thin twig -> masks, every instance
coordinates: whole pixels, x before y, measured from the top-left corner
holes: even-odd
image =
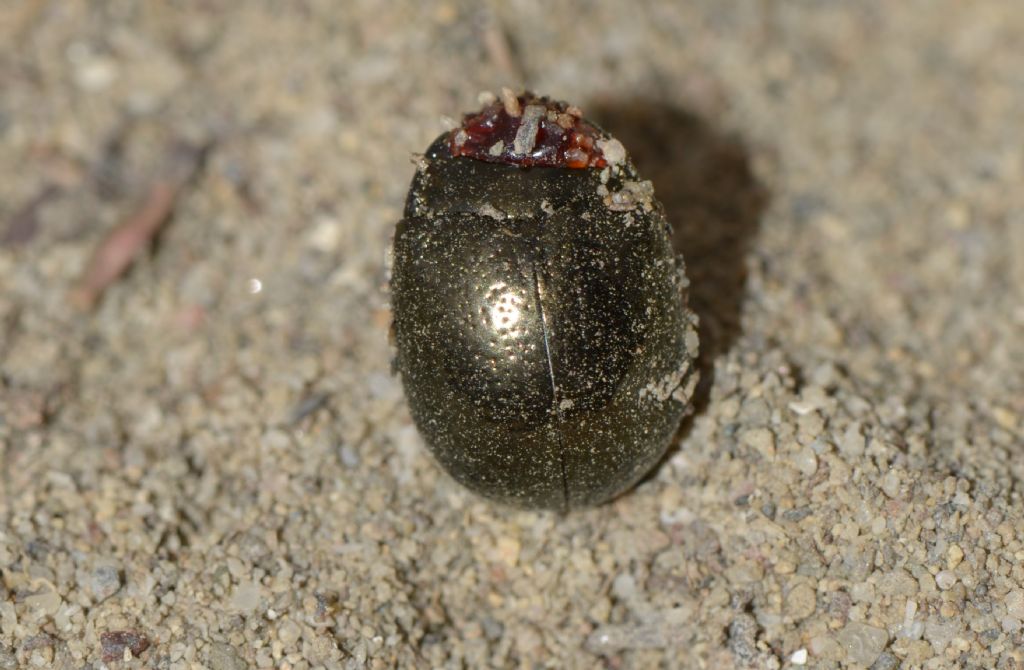
[[[316,392],[300,401],[292,410],[288,420],[288,424],[293,426],[299,423],[305,418],[320,409],[326,402],[329,398],[331,394],[324,392]]]
[[[170,217],[180,192],[200,167],[207,148],[180,144],[174,148],[165,172],[152,183],[140,207],[121,222],[100,242],[76,287],[70,292],[69,299],[73,305],[84,310],[93,308],[104,290],[126,272],[138,255],[153,239]]]
[[[510,84],[517,86],[526,85],[526,78],[524,69],[512,45],[508,34],[499,17],[489,10],[481,15],[481,30],[484,47],[490,60],[504,75]]]

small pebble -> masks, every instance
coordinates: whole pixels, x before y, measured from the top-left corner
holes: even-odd
[[[874,585],[871,582],[865,581],[854,583],[850,590],[851,597],[854,602],[865,603],[869,604],[874,602],[876,597],[876,593]]]
[[[45,616],[51,616],[55,614],[62,604],[62,599],[56,592],[47,590],[41,593],[25,597],[23,602],[27,608]]]
[[[883,477],[880,483],[880,487],[887,497],[892,499],[896,499],[900,492],[901,480],[899,474],[893,470],[889,470]]]
[[[251,613],[259,606],[262,596],[262,589],[260,585],[249,581],[246,581],[239,584],[234,590],[231,600],[231,605],[237,610],[242,613]]]
[[[816,609],[816,603],[817,597],[815,589],[806,583],[800,583],[791,589],[784,598],[783,605],[783,610],[785,614],[797,621],[801,620],[813,614]]]
[[[216,642],[211,645],[208,656],[208,663],[211,670],[246,670],[249,666],[237,653],[231,645],[226,643]]]
[[[755,428],[744,431],[741,436],[741,440],[745,445],[758,451],[765,459],[774,459],[776,451],[775,435],[769,430],[765,428]]]
[[[1024,589],[1015,589],[1007,594],[1004,601],[1007,611],[1007,615],[1019,621],[1024,621]]]
[[[952,544],[947,551],[947,570],[954,570],[962,561],[964,557],[964,553],[960,546],[956,544]]]
[[[102,653],[102,657],[105,662],[112,662],[121,660],[125,658],[126,652],[130,652],[133,657],[137,657],[150,647],[150,642],[145,635],[133,630],[106,631],[100,635]]]
[[[758,625],[754,617],[748,614],[739,614],[733,620],[728,629],[728,646],[738,660],[748,664],[755,660],[758,656],[757,651],[756,640]]]
[[[345,444],[340,447],[340,460],[347,468],[354,468],[360,465],[361,460],[358,452],[350,445]]]
[[[940,617],[932,616],[924,623],[924,631],[923,638],[937,648],[945,648],[949,643],[953,639],[959,634],[965,622],[958,620],[942,620]]]
[[[836,657],[841,649],[837,641],[830,637],[825,635],[819,635],[811,638],[808,647],[810,654],[817,658],[828,659]]]
[[[948,590],[956,584],[957,580],[956,574],[948,570],[939,571],[935,576],[935,583],[940,590]]]
[[[871,664],[870,670],[896,670],[900,664],[899,658],[887,651],[883,651],[872,665]]]
[[[282,621],[278,627],[277,633],[278,639],[286,648],[292,647],[299,639],[301,635],[301,629],[297,624],[289,619]]]
[[[98,92],[108,88],[118,78],[118,68],[115,61],[101,56],[89,55],[81,61],[74,63],[74,75],[75,83],[83,90],[87,92]]]
[[[101,565],[93,570],[90,577],[89,585],[94,601],[99,603],[107,599],[116,593],[121,587],[121,578],[119,569],[115,566],[111,565]]]
[[[818,466],[818,460],[814,451],[809,447],[803,447],[793,458],[794,464],[799,471],[806,476],[809,477],[816,473]]]
[[[859,423],[855,422],[850,424],[844,433],[839,443],[840,450],[843,455],[849,458],[857,458],[864,454],[866,443],[865,437],[861,433],[861,427]]]
[[[850,622],[838,633],[838,641],[846,652],[848,661],[862,665],[869,665],[875,662],[889,641],[888,633],[884,629],[858,622]]]
[[[496,547],[498,559],[510,567],[515,567],[518,562],[521,545],[517,539],[509,537],[502,537],[498,539]]]

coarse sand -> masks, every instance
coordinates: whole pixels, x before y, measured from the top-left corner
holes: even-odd
[[[683,668],[1024,669],[1024,69],[1024,12],[1015,1],[719,2],[295,2],[18,0],[0,5],[0,670],[20,668]],[[496,507],[459,487],[432,462],[413,426],[390,361],[384,255],[414,169],[413,160],[453,117],[476,108],[478,92],[522,85],[574,103],[619,139],[664,203],[692,282],[691,304],[700,317],[702,384],[671,454],[638,488],[608,505],[563,516]],[[140,253],[126,274],[80,299],[93,251],[112,240]],[[174,204],[155,237],[109,234],[145,205]],[[188,170],[167,179],[180,147],[190,147]]]

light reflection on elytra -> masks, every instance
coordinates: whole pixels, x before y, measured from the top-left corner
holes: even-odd
[[[506,290],[506,284],[498,283],[491,286],[489,293],[490,298],[489,313],[491,327],[496,334],[505,337],[515,337],[519,335],[518,329],[523,316],[522,312],[524,300],[522,295],[514,291]]]

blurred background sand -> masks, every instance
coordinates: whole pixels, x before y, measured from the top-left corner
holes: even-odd
[[[0,9],[0,668],[165,668],[553,667],[562,668],[1024,668],[1024,135],[1023,12],[1015,2],[508,2],[104,2],[23,0]],[[562,516],[498,508],[462,490],[432,463],[413,427],[389,362],[384,254],[414,168],[410,158],[488,89],[520,84],[579,105],[622,140],[666,206],[693,283],[691,301],[701,318],[703,385],[672,454],[637,490],[607,506]],[[99,246],[114,254],[140,253],[133,267],[110,285],[87,267]],[[131,233],[108,237],[125,220]]]

